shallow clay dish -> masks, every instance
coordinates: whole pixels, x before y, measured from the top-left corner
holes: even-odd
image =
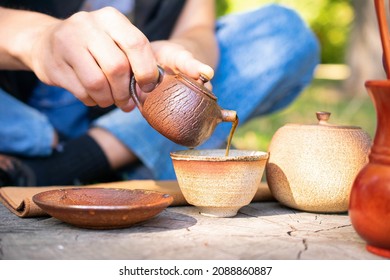
[[[111,229],[128,227],[136,223],[149,219],[158,214],[172,203],[173,197],[169,195],[154,191],[102,188],[73,188],[69,189],[64,189],[52,190],[39,193],[33,196],[33,201],[48,214],[55,218],[78,227],[96,229]]]

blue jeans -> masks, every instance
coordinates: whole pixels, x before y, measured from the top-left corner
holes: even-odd
[[[249,12],[228,15],[219,19],[216,28],[216,32],[221,54],[220,61],[212,81],[213,91],[218,98],[218,104],[223,108],[237,111],[241,124],[254,117],[272,113],[289,105],[311,81],[315,67],[319,61],[319,45],[314,35],[297,14],[292,10],[276,5],[269,5]],[[170,155],[171,151],[185,149],[167,139],[151,128],[137,109],[129,113],[116,109],[89,123],[87,116],[87,108],[71,94],[63,89],[40,84],[35,90],[28,106],[0,91],[0,152],[36,156],[45,156],[51,153],[52,136],[54,129],[71,138],[76,137],[86,132],[92,126],[100,127],[109,131],[127,146],[140,160],[142,164],[128,173],[128,179],[141,179],[150,178],[162,180],[175,178]],[[232,123],[220,123],[212,135],[200,148],[211,148],[224,147]]]

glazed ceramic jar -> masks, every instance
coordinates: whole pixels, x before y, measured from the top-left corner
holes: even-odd
[[[333,125],[328,122],[331,113],[325,112],[317,112],[318,123],[312,124],[288,124],[278,129],[272,138],[269,148],[269,159],[266,166],[266,178],[273,196],[283,205],[303,211],[328,213],[343,212],[348,211],[349,197],[354,178],[368,161],[368,155],[371,144],[371,138],[361,127]]]

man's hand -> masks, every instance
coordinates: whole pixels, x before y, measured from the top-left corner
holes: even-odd
[[[91,106],[97,105],[101,107],[106,107],[114,104],[126,112],[134,109],[134,104],[130,98],[129,91],[129,83],[131,75],[134,74],[138,84],[144,92],[150,92],[158,81],[157,63],[147,38],[119,12],[112,8],[103,8],[103,9],[88,13],[84,12],[77,13],[65,20],[53,20],[32,43],[28,64],[41,80],[48,84],[65,88],[71,92],[86,105]]]

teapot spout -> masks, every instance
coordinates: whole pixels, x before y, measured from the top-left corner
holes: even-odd
[[[221,110],[222,120],[224,122],[236,122],[238,118],[237,113],[238,112],[231,110],[227,110],[223,109]]]

